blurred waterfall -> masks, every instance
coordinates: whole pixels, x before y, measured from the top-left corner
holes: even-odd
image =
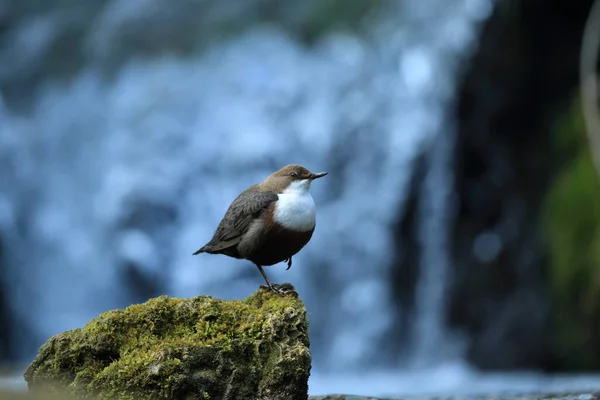
[[[315,373],[332,368],[354,370],[382,366],[379,338],[390,334],[389,273],[392,256],[392,225],[403,210],[415,159],[424,151],[430,154],[430,170],[425,180],[422,212],[423,276],[418,289],[417,357],[433,362],[447,341],[442,321],[445,286],[449,280],[446,228],[452,181],[451,160],[453,133],[446,115],[461,65],[475,43],[479,24],[490,12],[490,0],[416,0],[391,2],[388,10],[376,16],[363,36],[331,32],[309,47],[277,26],[255,26],[241,34],[206,45],[203,51],[180,55],[163,52],[152,57],[132,57],[116,65],[112,59],[152,34],[176,37],[194,24],[189,21],[195,2],[187,2],[183,12],[175,12],[170,2],[157,0],[112,0],[99,11],[84,44],[90,48],[82,69],[66,80],[43,79],[31,110],[20,112],[0,108],[0,244],[5,250],[0,283],[15,317],[16,357],[27,361],[50,335],[82,325],[99,312],[157,295],[188,296],[205,294],[226,298],[246,297],[263,282],[253,265],[219,256],[190,256],[195,249],[208,240],[234,195],[286,163],[301,163],[313,170],[329,170],[329,176],[313,186],[318,212],[317,229],[310,244],[294,259],[294,267],[287,272],[282,264],[266,271],[273,281],[294,283],[309,309]],[[67,12],[43,13],[18,29],[20,62],[31,66],[48,48],[51,37],[74,21]],[[233,18],[215,2],[202,2],[215,16]],[[0,78],[19,77],[25,69],[4,67]],[[16,51],[12,41],[0,53],[4,60]],[[256,5],[231,2],[244,12]]]

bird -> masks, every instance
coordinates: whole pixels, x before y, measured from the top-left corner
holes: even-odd
[[[327,172],[314,173],[300,164],[289,164],[272,173],[265,180],[246,189],[235,198],[228,208],[209,241],[192,255],[198,255],[202,253],[217,254],[250,261],[258,268],[269,289],[275,292],[284,292],[273,285],[262,268],[282,262],[287,262],[287,271],[292,267],[292,259],[311,239],[316,226],[316,205],[310,192],[311,184],[314,180],[327,176]]]

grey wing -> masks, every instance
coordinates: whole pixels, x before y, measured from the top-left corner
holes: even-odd
[[[243,234],[247,232],[252,221],[259,217],[264,210],[272,203],[278,200],[277,194],[270,192],[246,192],[237,197],[230,206],[220,223],[210,244],[213,251],[236,245],[240,241]]]

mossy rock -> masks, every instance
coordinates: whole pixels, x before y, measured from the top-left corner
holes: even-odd
[[[66,393],[75,398],[114,399],[267,399],[306,400],[311,363],[306,309],[289,284],[289,294],[276,294],[263,287],[245,300],[224,301],[205,296],[183,299],[161,296],[145,303],[103,313],[83,327],[55,335],[44,344],[24,375],[31,392]]]

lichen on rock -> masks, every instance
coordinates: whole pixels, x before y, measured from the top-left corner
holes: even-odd
[[[308,396],[308,380],[311,365],[306,309],[293,289],[288,295],[276,294],[262,287],[256,293],[243,300],[224,301],[205,296],[184,299],[161,296],[143,303],[103,313],[83,327],[55,335],[44,344],[24,375],[30,390],[60,393],[66,392],[76,398],[123,399],[233,399],[306,400]]]

